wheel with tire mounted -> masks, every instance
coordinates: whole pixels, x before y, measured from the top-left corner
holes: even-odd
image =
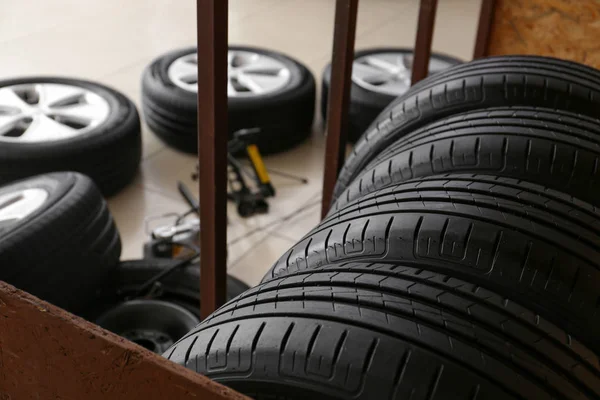
[[[163,353],[166,349],[200,322],[200,293],[199,289],[200,271],[198,264],[194,264],[180,268],[165,276],[147,296],[135,296],[145,283],[170,267],[178,261],[158,259],[122,261],[97,292],[93,306],[81,314],[85,318],[148,349],[157,353]],[[231,300],[250,287],[232,276],[227,277],[227,299]]]
[[[4,80],[0,81],[0,184],[43,173],[59,171],[74,171],[90,176],[98,186],[104,195],[112,195],[132,181],[137,172],[141,157],[141,136],[139,116],[133,103],[122,94],[108,87],[88,81],[51,77],[33,77]]]
[[[453,67],[421,81],[387,107],[357,142],[346,160],[334,189],[334,200],[338,197],[369,162],[385,149],[401,137],[429,123],[444,117],[467,111],[499,106],[531,106],[568,111],[597,118],[600,105],[600,71],[577,63],[544,57],[532,56],[503,56],[485,58]]]
[[[600,299],[597,288],[600,284],[600,216],[594,206],[545,187],[514,179],[473,175],[449,175],[427,177],[387,187],[352,202],[327,218],[281,258],[265,276],[265,280],[302,270],[316,268],[329,263],[340,263],[353,260],[364,261],[401,262],[428,270],[438,271],[484,285],[529,307],[564,328],[596,351],[600,350]]]
[[[504,296],[472,283],[437,273],[400,265],[351,263],[323,267],[316,271],[302,271],[252,288],[214,313],[164,354],[169,359],[256,399],[447,399],[567,399],[596,398],[600,393],[600,372],[597,356],[562,329]]]
[[[413,50],[406,48],[376,48],[357,51],[354,55],[348,117],[348,140],[353,143],[357,141],[381,112],[387,106],[397,97],[404,94],[409,90],[411,81],[413,57]],[[429,74],[433,75],[451,66],[462,63],[460,59],[437,53],[432,53],[429,64]],[[322,73],[321,94],[321,113],[324,121],[326,121],[329,88],[331,80],[331,64],[328,64]]]
[[[229,137],[241,129],[259,128],[260,132],[252,137],[264,154],[280,152],[294,147],[310,135],[314,116],[315,92],[315,81],[309,70],[297,61],[280,53],[251,47],[228,47],[228,125]],[[197,91],[203,87],[197,83],[197,48],[188,48],[171,52],[156,59],[145,70],[142,79],[142,98],[144,118],[150,129],[169,145],[186,152],[197,153]]]
[[[446,173],[482,173],[515,178],[540,184],[552,189],[566,193],[596,206],[600,206],[600,172],[598,165],[600,158],[600,120],[566,112],[527,107],[506,107],[472,111],[441,119],[401,138],[373,159],[331,206],[330,214],[342,208],[350,202],[388,185],[411,179]]]
[[[52,173],[31,178],[0,188],[0,279],[47,301],[75,313],[85,309],[94,299],[94,292],[118,264],[121,248],[119,235],[106,203],[98,189],[88,177],[75,173]]]

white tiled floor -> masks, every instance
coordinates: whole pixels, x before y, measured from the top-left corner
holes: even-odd
[[[59,75],[96,80],[120,90],[139,105],[141,72],[154,57],[166,51],[195,44],[195,1],[191,0],[0,0],[0,78],[29,75]],[[270,201],[270,214],[242,220],[229,205],[229,273],[255,285],[274,261],[318,222],[324,148],[320,116],[316,120],[313,137],[295,150],[266,158],[267,167],[306,176],[310,183],[303,185],[272,175],[278,196]],[[230,0],[229,43],[258,46],[284,52],[306,64],[319,82],[321,72],[331,56],[335,0]],[[190,178],[196,158],[167,148],[143,125],[144,151],[139,175],[129,187],[108,201],[124,240],[123,259],[140,258],[145,237],[143,224],[146,216],[183,211],[187,208],[176,190],[176,180],[182,180],[197,191],[197,186]],[[360,0],[356,48],[391,46],[412,46],[414,41],[419,0]],[[471,56],[480,0],[440,0],[433,46],[434,50],[468,60]],[[265,230],[244,238],[247,233],[266,226]],[[292,215],[301,207],[306,207],[301,214]],[[288,220],[273,223],[285,216],[290,216]]]

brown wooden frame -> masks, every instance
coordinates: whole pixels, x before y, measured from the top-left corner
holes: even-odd
[[[92,400],[188,400],[192,398],[207,400],[236,399],[248,399],[242,395],[188,369],[167,361],[162,357],[138,346],[97,326],[38,299],[5,283],[0,282],[0,400],[48,399],[77,400],[83,399]]]

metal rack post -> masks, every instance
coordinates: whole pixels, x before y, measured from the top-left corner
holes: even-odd
[[[414,51],[411,81],[411,86],[419,81],[427,77],[431,53],[431,49],[437,8],[437,0],[421,0],[420,5],[418,21]]]
[[[487,56],[492,23],[494,18],[495,0],[482,0],[477,31],[473,57],[475,59]]]
[[[351,83],[351,78],[358,5],[358,0],[336,0],[331,73],[331,82],[329,95],[326,128],[327,132],[327,140],[324,164],[323,191],[321,213],[322,219],[327,213],[332,199],[333,191],[339,172],[344,162],[347,137],[348,111]]]
[[[227,124],[227,89],[228,7],[228,0],[197,0],[198,80],[199,84],[198,93],[198,142],[201,232],[200,231],[201,249],[201,280],[200,284],[201,315],[204,319],[226,301],[226,283],[227,197],[227,143],[228,139]]]
[[[322,203],[321,216],[324,217],[328,212],[332,198],[334,187],[345,158],[345,150],[347,134],[348,108],[351,85],[351,78],[358,4],[358,0],[337,0],[336,5],[331,74],[331,81],[327,117],[327,141],[325,154]],[[437,0],[421,0],[414,55],[412,79],[413,84],[427,76],[437,5]]]

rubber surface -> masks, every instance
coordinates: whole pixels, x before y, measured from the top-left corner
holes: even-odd
[[[501,56],[481,59],[453,67],[419,82],[406,94],[400,97],[388,106],[359,140],[348,157],[338,179],[334,192],[334,199],[340,196],[349,184],[373,158],[399,138],[431,122],[450,115],[472,110],[501,106],[533,106],[544,107],[554,110],[563,110],[595,117],[599,117],[600,101],[600,71],[573,62],[537,56]]]
[[[338,198],[331,208],[330,213],[343,207],[347,203],[387,185],[415,178],[445,173],[482,173],[515,178],[537,183],[568,194],[598,206],[600,205],[600,120],[565,112],[523,107],[505,107],[469,112],[441,119],[399,139],[376,157]]]
[[[327,218],[281,258],[265,276],[265,280],[302,270],[317,268],[329,263],[339,263],[351,260],[397,262],[443,272],[484,285],[513,298],[550,319],[596,350],[600,350],[600,292],[600,217],[595,207],[564,194],[533,184],[506,178],[466,175],[430,177],[391,186],[366,196]]]
[[[121,93],[111,88],[92,82],[67,78],[51,77],[32,77],[0,81],[0,87],[33,82],[56,83],[79,86],[94,92],[108,101],[111,111],[106,121],[86,134],[63,140],[41,143],[1,143],[0,148],[0,185],[30,176],[57,171],[74,171],[90,176],[106,197],[116,193],[132,181],[137,173],[141,157],[141,132],[139,116],[135,105]]]
[[[311,133],[314,114],[315,96],[315,85],[314,78],[308,69],[297,61],[280,53],[249,47],[231,46],[230,49],[243,50],[266,54],[279,60],[290,69],[291,79],[287,87],[277,92],[253,98],[229,98],[228,103],[229,109],[228,128],[230,139],[237,130],[258,127],[263,131],[256,135],[256,141],[262,154],[276,153],[290,149],[306,139]],[[187,153],[196,153],[198,148],[197,139],[197,93],[186,91],[174,85],[170,80],[167,73],[169,65],[179,57],[196,51],[195,47],[173,51],[157,58],[146,68],[142,77],[142,98],[144,118],[150,129],[169,145]]]
[[[355,143],[370,125],[377,117],[396,97],[388,94],[375,92],[363,88],[353,82],[351,86],[348,121],[348,142]],[[321,114],[324,122],[326,120],[329,94],[329,90],[331,79],[331,64],[328,64],[323,71],[321,83]],[[359,50],[354,53],[354,59],[375,53],[398,52],[411,53],[414,51],[409,48],[394,48],[375,48]],[[431,53],[438,58],[454,64],[459,64],[463,62],[457,58],[438,53]]]
[[[506,297],[474,284],[441,274],[399,265],[350,263],[323,267],[317,271],[305,271],[257,286],[221,308],[165,353],[169,359],[257,399],[501,399],[578,399],[597,398],[600,390],[600,374],[598,357],[563,330]]]
[[[50,194],[45,204],[30,216],[0,231],[0,279],[60,307],[76,313],[88,306],[94,299],[94,292],[116,266],[120,257],[121,247],[120,237],[106,203],[94,183],[86,176],[75,173],[53,173],[35,177],[0,188],[0,195],[21,188],[42,188],[47,190]]]
[[[124,299],[135,294],[143,284],[174,264],[174,260],[154,259],[144,259],[142,260],[130,260],[121,262],[98,292],[94,305],[84,312],[83,316],[87,319],[94,320],[105,311],[114,306]],[[154,299],[175,303],[185,308],[200,319],[200,291],[199,287],[200,277],[199,264],[193,264],[177,270],[166,276],[161,282],[161,289]],[[249,288],[246,284],[228,274],[227,283],[227,299],[231,300]]]

